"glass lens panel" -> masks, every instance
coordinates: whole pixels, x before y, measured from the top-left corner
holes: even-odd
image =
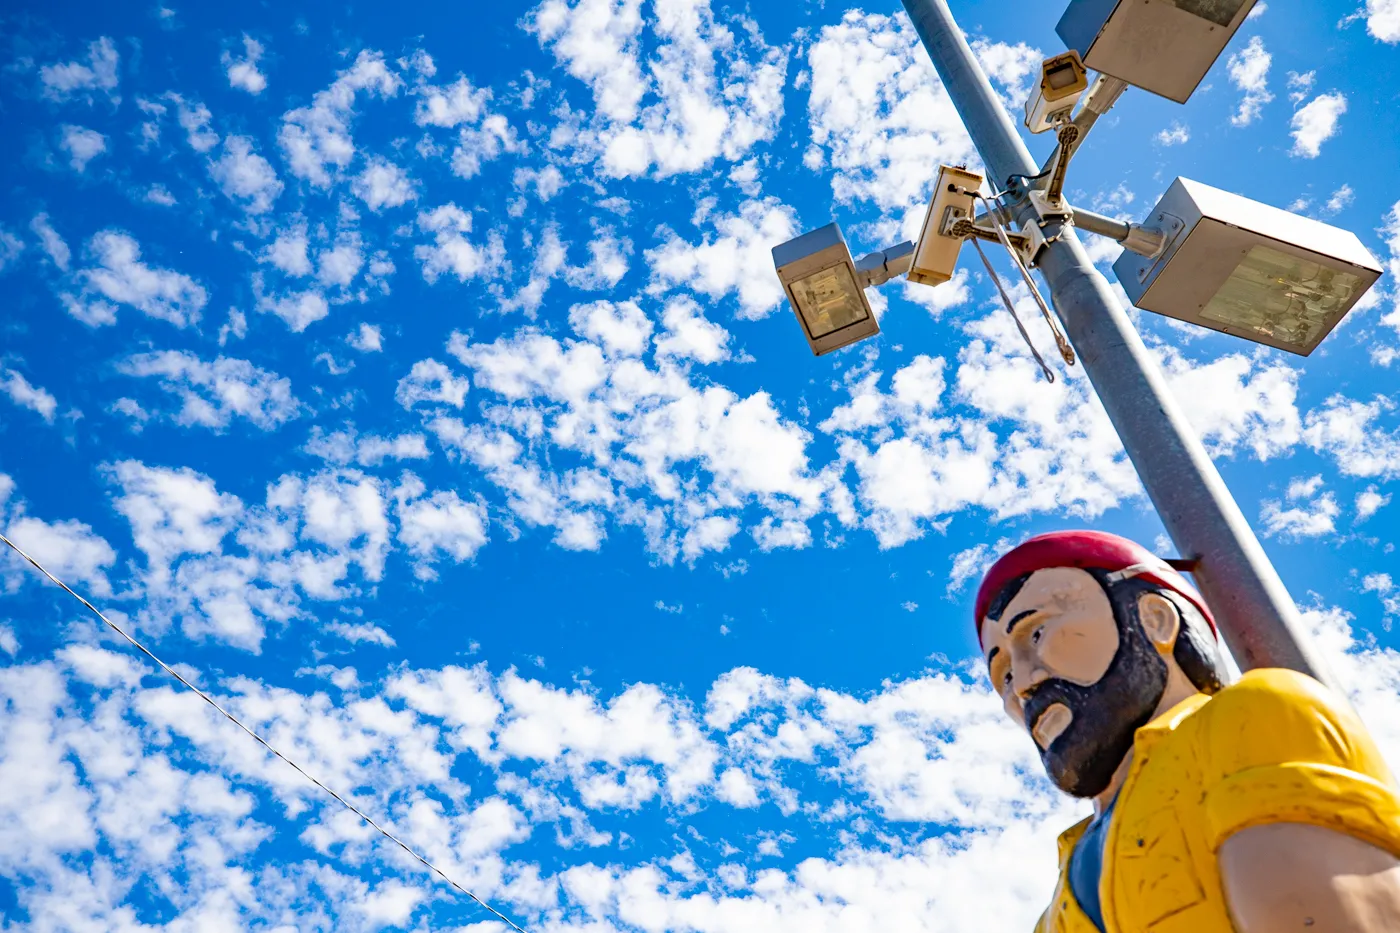
[[[1228,26],[1248,0],[1175,0],[1175,5],[1183,10],[1222,26]]]
[[[1273,340],[1301,347],[1311,345],[1348,308],[1360,285],[1360,278],[1356,275],[1283,253],[1265,246],[1255,246],[1247,255],[1214,298],[1201,312],[1201,318],[1227,326],[1231,332],[1245,337],[1252,333],[1267,336]]]
[[[866,319],[868,315],[849,267],[842,263],[791,283],[791,290],[811,339],[821,338],[839,329]]]

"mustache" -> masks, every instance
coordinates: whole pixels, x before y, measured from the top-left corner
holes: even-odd
[[[1073,713],[1077,713],[1091,698],[1095,692],[1095,686],[1087,687],[1058,679],[1051,679],[1042,682],[1034,687],[1024,702],[1023,715],[1027,731],[1032,730],[1036,722],[1045,711],[1057,703],[1065,705]]]

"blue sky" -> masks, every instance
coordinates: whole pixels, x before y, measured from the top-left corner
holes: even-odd
[[[1026,930],[1053,882],[1053,838],[1079,811],[1050,792],[1026,739],[1004,721],[977,665],[969,615],[978,573],[999,549],[1041,530],[1089,524],[1171,549],[1080,369],[1045,385],[979,266],[935,291],[891,283],[875,294],[881,338],[814,360],[781,296],[767,250],[835,217],[858,253],[914,235],[938,163],[977,162],[960,122],[896,5],[718,4],[702,0],[548,0],[531,4],[11,5],[2,22],[0,259],[0,527],[302,762],[531,930]],[[1307,360],[1140,314],[1137,323],[1357,704],[1400,766],[1397,529],[1400,222],[1399,6],[1262,3],[1186,107],[1130,90],[1076,158],[1068,188],[1074,202],[1136,220],[1179,174],[1355,230],[1390,271],[1368,300]],[[0,557],[0,929],[497,930],[488,920],[201,707],[9,557]],[[1002,3],[954,5],[999,91],[1019,106],[1035,63],[1058,50],[1053,3],[1008,20]],[[1106,271],[1117,248],[1088,244]]]

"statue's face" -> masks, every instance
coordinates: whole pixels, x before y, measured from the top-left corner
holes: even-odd
[[[1033,574],[996,619],[989,616],[982,623],[983,648],[993,686],[1002,698],[1008,715],[1031,733],[1050,778],[1067,793],[1089,798],[1102,792],[1131,746],[1135,730],[1149,720],[1165,690],[1167,671],[1164,660],[1143,632],[1134,607],[1130,618],[1118,618],[1106,591],[1092,575],[1077,568],[1049,568]]]

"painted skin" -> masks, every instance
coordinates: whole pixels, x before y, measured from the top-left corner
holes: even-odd
[[[1232,925],[1237,933],[1274,933],[1280,931],[1375,933],[1400,930],[1400,860],[1388,851],[1347,834],[1312,824],[1280,822],[1248,827],[1229,836],[1217,849],[1218,869]],[[1071,725],[1073,712],[1058,704],[1047,709],[1032,724],[1025,723],[1024,706],[1037,685],[1054,678],[1087,687],[1097,683],[1109,668],[1121,640],[1110,602],[1096,578],[1076,568],[1047,568],[1032,575],[998,619],[983,620],[981,634],[989,674],[1009,716],[1029,732],[1042,751]],[[1199,694],[1171,655],[1183,623],[1175,604],[1161,594],[1148,591],[1139,596],[1139,623],[1167,667],[1167,682],[1154,718]],[[1123,785],[1133,764],[1131,749],[1119,764],[1107,788],[1093,799],[1095,814],[1101,814]]]

